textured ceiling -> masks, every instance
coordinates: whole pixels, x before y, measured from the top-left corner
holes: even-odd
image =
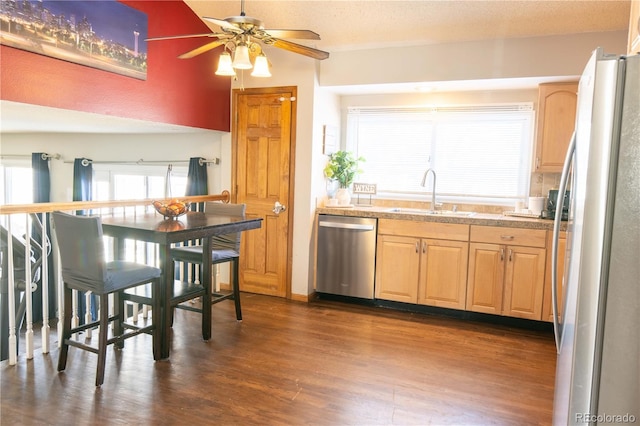
[[[527,0],[478,0],[468,1],[450,0],[430,1],[363,0],[357,1],[331,0],[320,1],[306,0],[291,1],[269,0],[246,0],[244,6],[246,15],[261,19],[266,29],[310,29],[321,35],[321,40],[314,42],[316,47],[328,51],[347,50],[398,45],[444,43],[459,41],[524,37],[589,32],[627,30],[629,22],[630,1],[600,0],[592,1],[570,0],[553,1]],[[221,18],[240,15],[241,1],[211,0],[185,0],[186,4],[199,16]],[[213,24],[208,25],[216,32],[220,29]]]

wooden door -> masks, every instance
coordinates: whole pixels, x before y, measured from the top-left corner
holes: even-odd
[[[505,278],[504,302],[503,311],[504,315],[535,320],[540,320],[542,313],[542,304],[546,255],[546,250],[542,248],[508,246]]]
[[[457,241],[422,239],[418,303],[446,308],[459,309],[465,309],[465,301],[467,282],[467,271],[469,243]]]
[[[468,280],[466,310],[498,315],[502,315],[502,306],[504,283],[504,262],[505,250],[504,246],[500,245],[484,243],[470,243],[469,269]]]
[[[411,237],[384,235],[379,235],[377,243],[377,262],[375,292],[377,299],[381,299],[409,303],[417,303],[417,295],[419,271],[419,261],[420,239]]]
[[[296,95],[296,88],[267,88],[257,89],[234,90],[233,95],[232,157],[233,164],[232,183],[234,202],[247,204],[246,217],[263,218],[262,227],[258,230],[244,233],[242,239],[240,271],[240,287],[242,291],[284,297],[290,297],[292,213],[293,199],[293,165],[295,113],[292,105]],[[273,211],[278,202],[286,209],[279,213]]]

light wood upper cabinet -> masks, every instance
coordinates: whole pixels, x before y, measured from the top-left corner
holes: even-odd
[[[466,303],[466,310],[537,320],[541,320],[546,254],[546,231],[484,226],[471,226],[468,283]]]
[[[539,85],[537,121],[536,152],[534,171],[541,173],[560,173],[562,168],[568,147],[575,125],[578,83],[550,83]]]
[[[469,225],[426,222],[380,219],[378,225],[378,235],[376,269],[376,298],[407,303],[416,303],[449,308],[464,309],[465,305]]]
[[[629,28],[628,45],[628,49],[627,54],[630,55],[640,53],[640,0],[632,0],[631,3],[630,19]]]
[[[551,266],[552,258],[552,231],[548,231],[546,271],[545,276],[545,286],[543,300],[543,305],[542,320],[552,322],[553,320],[552,295],[552,270]],[[558,295],[558,306],[559,314],[561,317],[564,304],[564,294],[563,277],[565,265],[566,245],[566,232],[561,232],[558,241],[558,252],[557,275],[557,280],[559,288]]]

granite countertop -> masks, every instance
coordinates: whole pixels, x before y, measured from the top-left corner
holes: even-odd
[[[356,206],[348,208],[330,207],[319,207],[315,210],[317,214],[329,214],[343,216],[371,217],[389,219],[404,220],[427,221],[433,222],[506,227],[548,230],[553,230],[553,220],[509,216],[493,213],[474,213],[469,216],[461,216],[441,214],[442,215],[435,214],[435,215],[412,211],[408,208],[407,211],[392,211],[394,208],[386,207],[367,207]],[[566,229],[566,222],[562,222],[561,227],[562,231]]]

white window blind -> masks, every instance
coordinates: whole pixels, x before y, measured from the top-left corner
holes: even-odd
[[[379,196],[416,198],[431,192],[431,177],[427,182],[426,189],[419,185],[427,168],[433,168],[437,174],[436,191],[439,200],[456,200],[474,202],[504,202],[528,196],[531,162],[533,110],[531,104],[499,105],[427,108],[349,108],[347,119],[347,149],[354,151],[366,160],[362,165],[363,172],[357,180],[377,184]]]

